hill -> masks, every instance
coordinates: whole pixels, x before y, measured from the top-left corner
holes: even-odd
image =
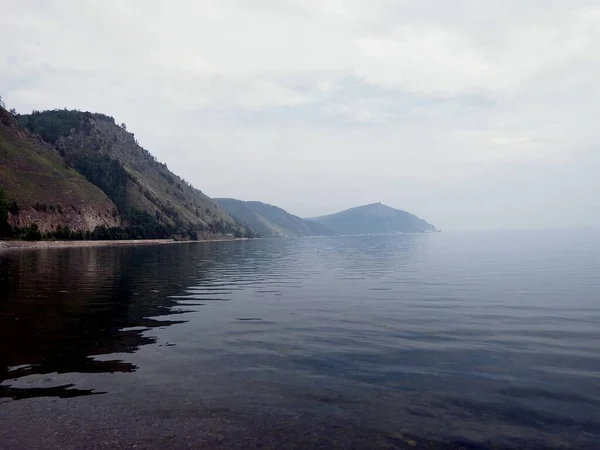
[[[117,208],[121,224],[129,231],[121,237],[138,238],[168,237],[176,235],[186,238],[200,238],[215,234],[251,235],[250,231],[236,223],[233,218],[217,205],[207,196],[173,173],[138,143],[133,133],[128,132],[125,124],[117,125],[112,117],[102,114],[68,110],[53,110],[17,116],[19,123],[44,141],[54,146],[66,165],[78,171],[91,183],[101,189]]]
[[[231,215],[263,237],[306,236],[317,236],[332,235],[333,231],[318,223],[306,220],[291,214],[284,210],[278,207],[257,201],[245,201],[229,198],[218,198],[214,201]]]
[[[308,219],[319,223],[331,229],[337,234],[343,235],[350,234],[374,234],[404,232],[422,232],[435,231],[435,227],[424,220],[414,215],[402,210],[398,210],[379,203],[374,203],[368,205],[360,206],[330,215]]]
[[[6,225],[6,220],[18,236],[20,233],[36,235],[40,232],[56,231],[57,227],[69,227],[74,230],[91,231],[98,227],[118,227],[122,222],[116,206],[101,189],[91,183],[72,167],[67,164],[57,150],[37,136],[19,126],[13,114],[0,107],[0,189],[3,193],[6,214],[0,232],[5,237],[14,233]]]

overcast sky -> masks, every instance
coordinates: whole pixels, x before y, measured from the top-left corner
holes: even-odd
[[[0,15],[0,92],[7,105],[21,112],[64,107],[107,113],[128,126],[142,144],[175,172],[212,197],[225,196],[273,203],[303,217],[323,214],[376,201],[417,214],[442,229],[543,228],[600,225],[600,5],[598,1],[558,0],[239,0],[3,0]]]

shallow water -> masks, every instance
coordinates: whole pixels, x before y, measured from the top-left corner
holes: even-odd
[[[596,231],[441,233],[430,234],[244,241],[163,246],[59,249],[0,253],[0,413],[4,423],[0,432],[0,447],[89,448],[113,447],[324,448],[600,448],[600,234]]]

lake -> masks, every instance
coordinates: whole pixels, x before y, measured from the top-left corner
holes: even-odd
[[[252,448],[595,449],[600,448],[600,232],[590,230],[569,231],[448,233],[243,241],[145,246],[35,250],[0,252],[0,448]]]

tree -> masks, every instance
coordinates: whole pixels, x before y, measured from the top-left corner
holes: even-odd
[[[70,134],[72,129],[79,129],[82,122],[82,117],[85,117],[85,114],[77,111],[70,111],[60,110],[46,111],[42,113],[34,110],[31,115],[16,115],[17,119],[20,125],[28,129],[33,133],[39,134],[44,140],[53,144],[61,137],[65,137]]]
[[[8,222],[8,215],[9,207],[8,203],[5,199],[4,191],[0,190],[0,238],[5,238],[10,236],[11,232],[11,228]]]
[[[24,229],[23,230],[23,237],[25,240],[32,241],[38,241],[42,239],[42,235],[36,223],[34,223]]]
[[[3,102],[1,95],[0,97],[0,107],[4,108],[5,106],[4,100]]]
[[[15,216],[19,214],[20,210],[20,208],[16,202],[17,201],[13,201],[12,204],[8,210],[11,214]]]
[[[11,108],[9,112],[11,115],[16,117],[18,113],[17,112],[15,108]]]

